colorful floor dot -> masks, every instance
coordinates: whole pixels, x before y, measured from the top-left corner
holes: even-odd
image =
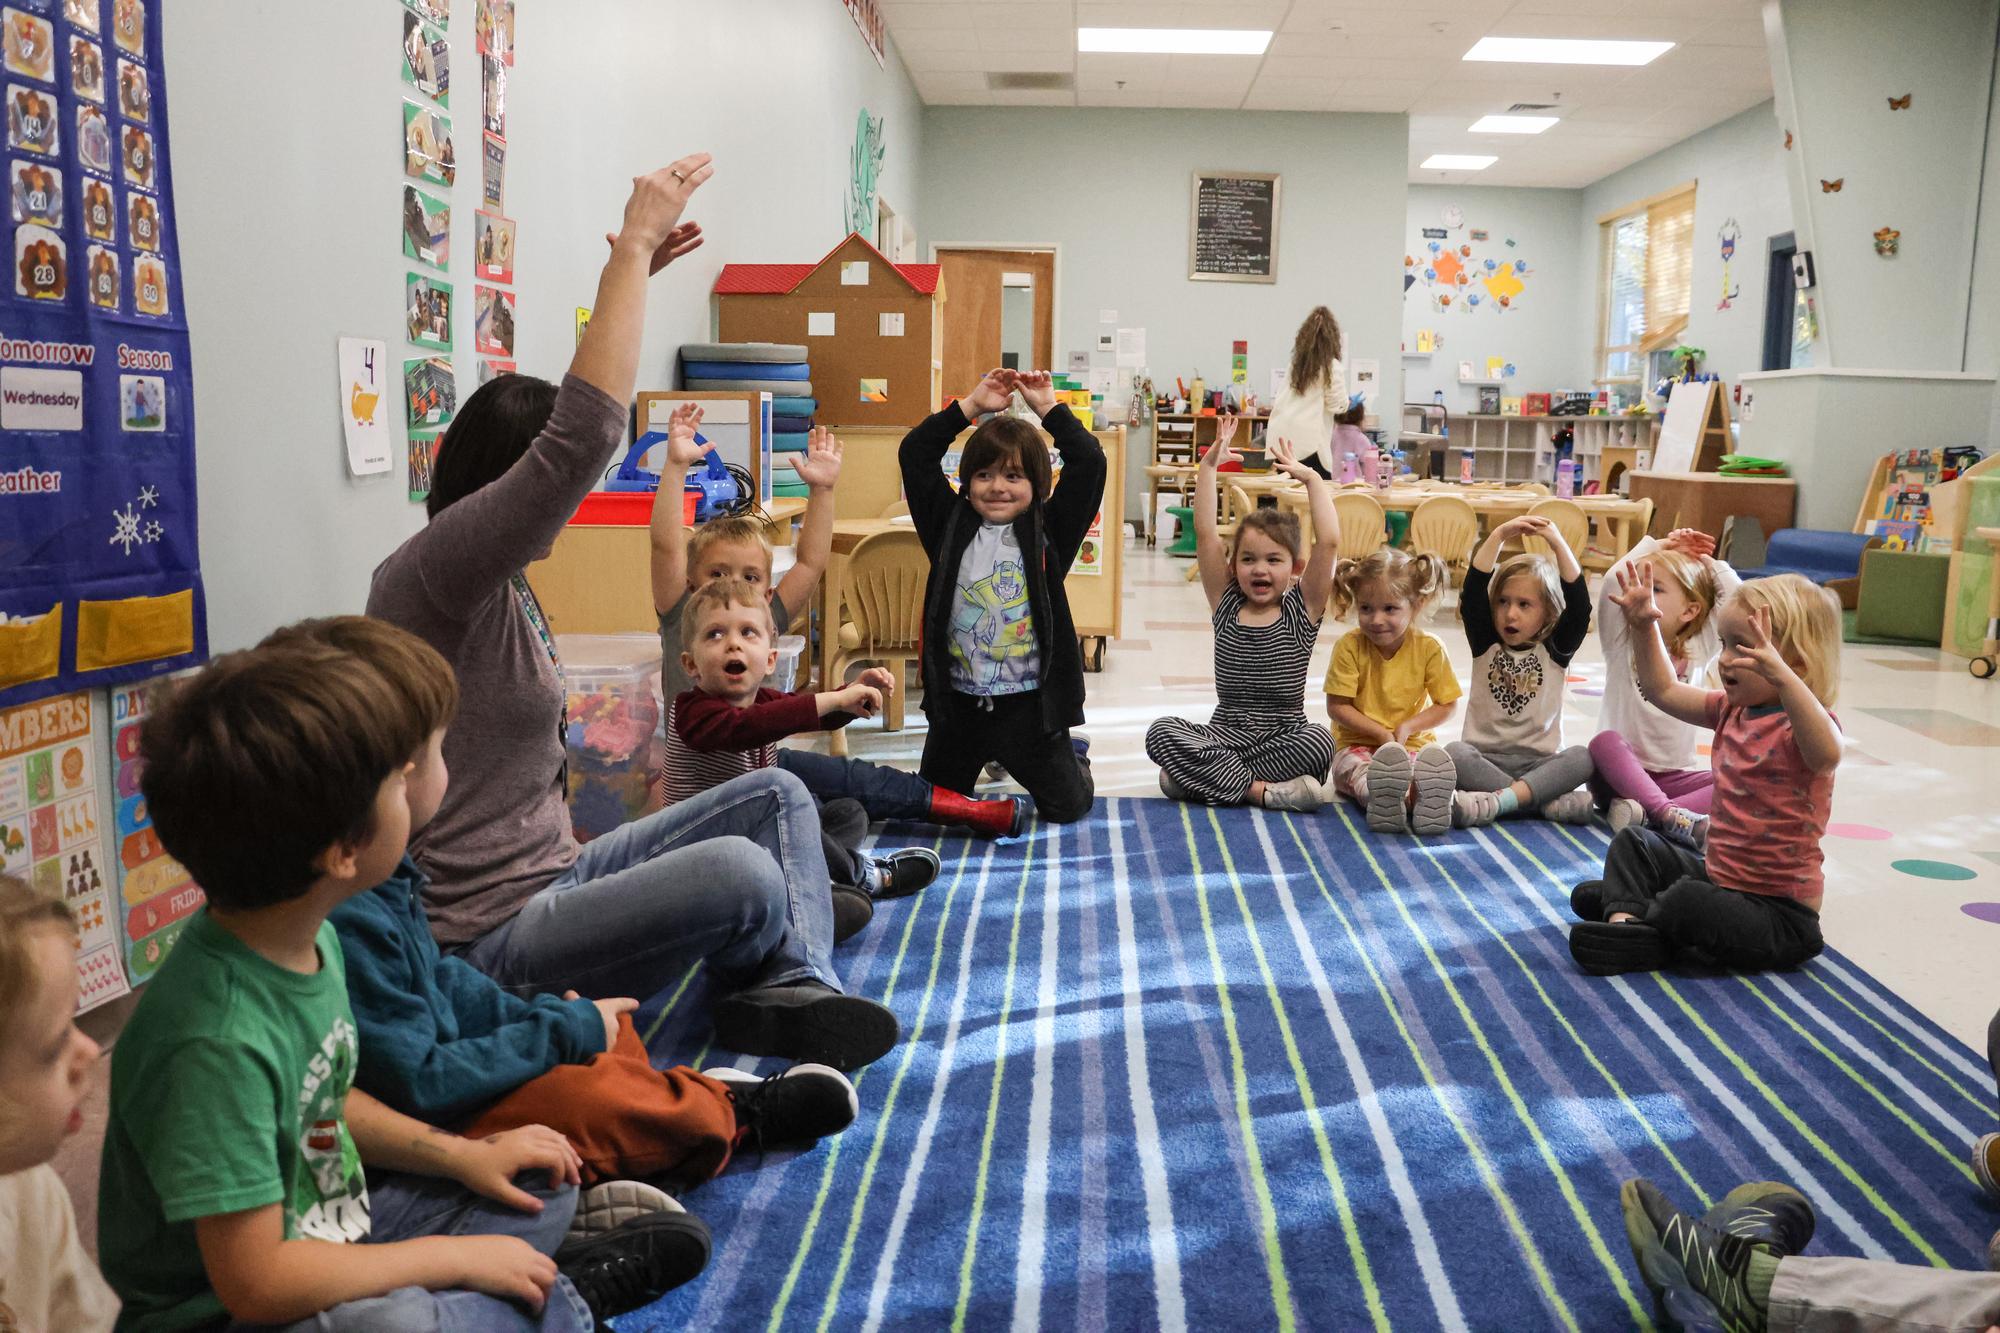
[[[1975,902],[1962,905],[1960,912],[1979,920],[2000,925],[2000,903],[1988,902]]]
[[[1874,841],[1887,840],[1893,836],[1891,830],[1862,824],[1846,823],[1835,823],[1827,826],[1827,835],[1852,840]]]
[[[1577,695],[1592,697],[1601,697],[1604,692],[1601,688],[1591,687],[1581,687],[1576,690]]]
[[[1978,873],[1971,868],[1948,862],[1920,859],[1905,859],[1891,862],[1892,868],[1915,877],[1947,881],[1974,879]]]

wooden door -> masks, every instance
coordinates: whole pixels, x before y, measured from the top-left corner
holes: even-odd
[[[1034,347],[1037,369],[1055,369],[1052,326],[1055,256],[1052,251],[1012,250],[946,250],[939,250],[946,299],[943,316],[943,391],[946,396],[963,396],[987,371],[1001,365],[1002,323],[1002,274],[1025,271],[1034,275]]]

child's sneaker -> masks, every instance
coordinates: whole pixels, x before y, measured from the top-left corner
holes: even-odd
[[[2000,1199],[2000,1133],[1987,1133],[1975,1143],[1972,1153],[1972,1163],[1978,1182],[1989,1198]]]
[[[1167,799],[1187,803],[1198,803],[1199,799],[1192,791],[1162,770],[1159,777],[1159,785],[1162,793]]]
[[[814,981],[801,981],[790,985],[749,989],[731,995],[712,1006],[715,1045],[743,1053],[823,1063],[845,1071],[867,1065],[891,1050],[900,1036],[900,1026],[892,1010],[862,997],[842,994]]]
[[[616,1179],[605,1181],[581,1191],[573,1218],[564,1242],[565,1246],[601,1235],[635,1218],[655,1213],[680,1213],[686,1210],[670,1195],[653,1185],[638,1180]]]
[[[1319,810],[1332,798],[1330,789],[1309,774],[1282,782],[1265,782],[1262,803],[1264,808],[1283,811],[1310,812]]]
[[[1408,801],[1413,779],[1413,762],[1409,751],[1400,744],[1389,743],[1374,752],[1366,774],[1367,797],[1366,816],[1369,827],[1377,832],[1406,833],[1410,831]]]
[[[869,886],[875,899],[899,898],[916,893],[934,881],[941,870],[940,858],[931,849],[913,848],[893,852],[888,857],[875,859],[872,866],[874,882]]]
[[[1614,798],[1605,809],[1605,817],[1611,829],[1615,832],[1629,826],[1642,826],[1645,821],[1644,807],[1635,798]]]
[[[831,885],[831,894],[834,943],[841,943],[857,934],[871,922],[874,910],[872,897],[859,889],[844,885]]]
[[[1661,817],[1660,830],[1665,836],[1690,848],[1698,854],[1705,855],[1705,846],[1710,816],[1695,813],[1678,806],[1669,805]]]
[[[1453,798],[1456,788],[1455,765],[1444,746],[1433,743],[1420,750],[1414,759],[1413,798],[1410,811],[1410,830],[1419,836],[1435,836],[1449,831],[1453,821]]]
[[[821,1064],[800,1064],[765,1078],[727,1066],[703,1071],[705,1076],[725,1084],[736,1115],[740,1142],[754,1142],[759,1149],[807,1145],[845,1129],[858,1116],[858,1098],[850,1081],[836,1070]]]
[[[1452,821],[1456,827],[1480,827],[1492,824],[1499,816],[1499,794],[1495,792],[1486,792],[1459,790],[1454,792],[1453,799]]]
[[[1587,824],[1594,818],[1595,812],[1594,800],[1587,790],[1575,790],[1552,798],[1539,808],[1543,818],[1550,821],[1568,824]]]
[[[594,1238],[565,1245],[554,1256],[559,1272],[568,1277],[598,1323],[647,1305],[700,1274],[709,1259],[711,1244],[708,1228],[692,1214],[657,1212],[635,1218]]]

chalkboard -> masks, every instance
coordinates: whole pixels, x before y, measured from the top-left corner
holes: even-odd
[[[1280,187],[1279,175],[1268,173],[1196,172],[1193,177],[1190,228],[1190,280],[1275,283]]]

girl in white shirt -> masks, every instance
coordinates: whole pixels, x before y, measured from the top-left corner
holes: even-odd
[[[1613,600],[1621,570],[1650,561],[1654,594],[1671,661],[1679,682],[1700,684],[1720,653],[1720,641],[1712,620],[1712,609],[1741,583],[1729,565],[1710,559],[1715,539],[1696,529],[1676,529],[1664,541],[1644,538],[1606,574],[1599,593],[1597,622],[1606,668],[1600,728],[1588,747],[1597,773],[1592,785],[1614,830],[1642,822],[1698,843],[1710,808],[1713,774],[1696,760],[1697,730],[1643,701],[1635,677],[1628,626]]]
[[[1336,417],[1351,407],[1341,366],[1343,343],[1338,324],[1328,307],[1320,306],[1311,311],[1296,333],[1286,383],[1273,407],[1266,431],[1266,438],[1289,440],[1302,462],[1317,459],[1320,472],[1331,477],[1335,457],[1331,446]]]

